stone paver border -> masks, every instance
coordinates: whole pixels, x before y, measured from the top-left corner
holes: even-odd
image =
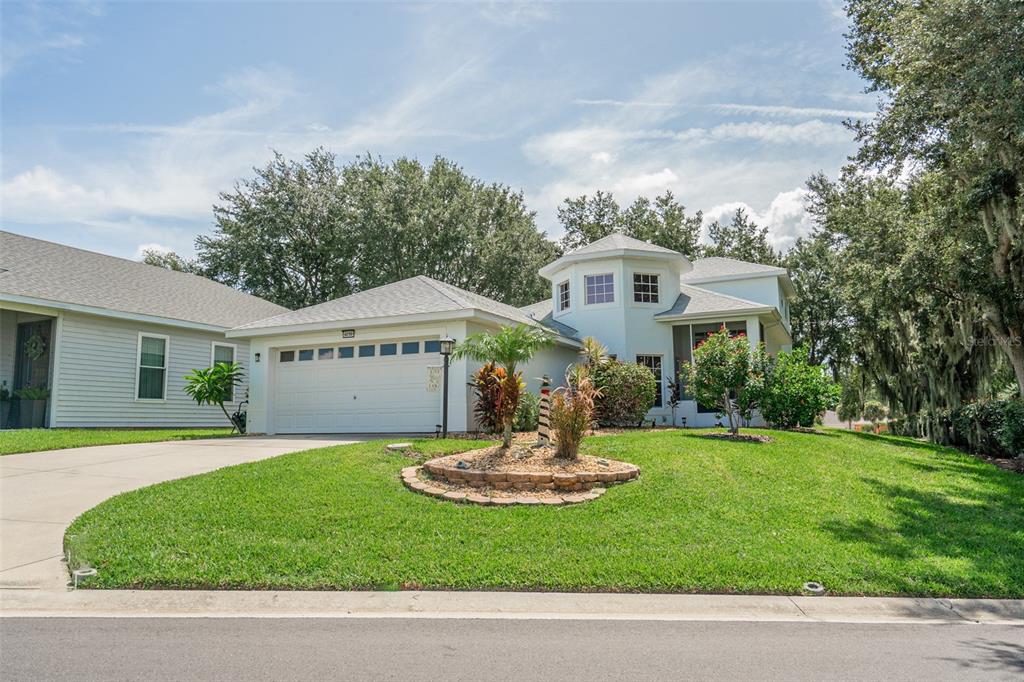
[[[635,479],[639,474],[639,467],[624,462],[626,469],[619,471],[563,472],[514,472],[487,471],[469,468],[463,469],[445,463],[443,457],[428,461],[421,467],[433,477],[444,480],[454,485],[475,488],[488,486],[498,490],[538,491],[563,490],[567,492],[577,492]]]
[[[605,487],[592,487],[586,490],[572,491],[567,489],[566,494],[537,496],[532,494],[533,490],[523,490],[508,496],[492,497],[474,492],[449,490],[435,485],[429,480],[422,479],[419,474],[425,470],[425,466],[411,466],[402,469],[402,479],[405,486],[414,492],[450,501],[488,506],[503,506],[524,505],[528,506],[576,504],[596,499],[605,493]]]

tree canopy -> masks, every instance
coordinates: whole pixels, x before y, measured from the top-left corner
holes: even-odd
[[[353,162],[339,166],[333,153],[318,148],[299,161],[289,161],[279,154],[253,178],[238,183],[232,192],[224,192],[215,208],[215,234],[197,238],[197,266],[209,277],[293,309],[422,274],[513,305],[526,305],[548,295],[548,286],[536,273],[539,268],[557,257],[557,247],[535,227],[534,214],[526,208],[522,194],[500,184],[487,184],[466,174],[459,166],[439,156],[428,167],[413,159],[401,158],[389,163],[370,156],[357,157]]]

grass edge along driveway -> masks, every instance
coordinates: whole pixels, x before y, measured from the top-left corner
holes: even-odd
[[[584,451],[637,463],[642,471],[638,481],[612,487],[602,498],[581,505],[501,508],[460,505],[407,492],[398,474],[411,460],[385,451],[382,441],[305,451],[152,486],[115,497],[84,514],[70,528],[76,557],[100,569],[90,586],[111,588],[276,589],[410,589],[612,591],[794,594],[810,579],[822,582],[830,594],[1024,598],[1024,478],[959,452],[907,439],[836,431],[815,434],[760,431],[776,438],[773,444],[725,442],[701,438],[696,431],[657,430],[588,439]],[[423,440],[415,446],[427,456],[476,448],[479,442]]]
[[[224,437],[231,435],[231,428],[111,429],[78,429],[72,428],[58,429],[21,429],[0,431],[0,455],[18,454],[22,453],[104,445],[140,443],[207,438]]]

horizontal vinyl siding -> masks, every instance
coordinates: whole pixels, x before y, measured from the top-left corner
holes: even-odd
[[[227,420],[217,406],[198,407],[184,391],[184,375],[193,369],[209,367],[213,341],[225,342],[224,335],[71,313],[65,313],[58,354],[60,363],[55,424],[60,427],[87,427],[228,426]],[[170,336],[166,400],[162,402],[135,401],[136,364],[139,332]],[[237,346],[236,361],[248,368],[248,343],[231,340]],[[245,384],[236,389],[236,402],[227,407],[232,413],[238,400],[245,398]]]

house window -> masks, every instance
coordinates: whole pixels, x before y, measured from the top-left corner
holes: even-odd
[[[380,356],[393,356],[397,354],[397,344],[393,343],[385,343],[380,345]]]
[[[235,362],[236,348],[235,344],[227,344],[214,342],[212,346],[211,357],[211,367],[220,364],[232,364]],[[232,402],[234,397],[233,385],[230,390],[228,398],[226,402]]]
[[[654,407],[662,407],[663,403],[662,395],[663,391],[662,356],[658,355],[637,355],[636,360],[637,364],[647,367],[654,375],[657,386]]]
[[[424,342],[424,353],[440,353],[440,340],[428,340]]]
[[[591,275],[585,275],[585,288],[586,292],[585,303],[589,305],[592,304],[609,303],[614,302],[614,278],[612,273],[607,274]]]
[[[402,355],[411,354],[418,354],[420,351],[420,345],[418,341],[414,341],[410,342],[402,342]]]
[[[338,359],[349,359],[354,357],[354,346],[344,346],[338,348]]]
[[[139,337],[137,365],[137,400],[164,400],[166,395],[167,369],[167,364],[169,337],[164,335],[146,334],[140,332]]]
[[[570,285],[568,279],[558,285],[558,311],[564,311],[570,308]]]
[[[298,361],[313,361],[314,353],[313,349],[300,349],[298,352]]]
[[[375,345],[363,345],[359,347],[359,357],[373,357],[375,354]]]
[[[659,276],[656,274],[650,274],[634,273],[633,278],[633,285],[634,301],[640,303],[659,303]]]
[[[295,351],[291,350],[286,351],[281,351],[279,358],[280,362],[293,362],[295,358]]]
[[[334,358],[334,348],[319,348],[317,356],[319,360],[330,360]]]

